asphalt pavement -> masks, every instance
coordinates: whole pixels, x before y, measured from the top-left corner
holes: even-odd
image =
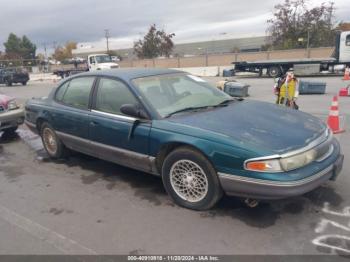
[[[327,183],[323,186],[305,195],[282,200],[261,203],[257,208],[249,208],[238,198],[225,196],[213,210],[202,212],[191,211],[174,205],[164,191],[160,178],[77,153],[66,159],[54,161],[49,159],[43,150],[40,138],[30,132],[25,126],[21,126],[15,136],[0,136],[0,254],[259,254],[350,254],[350,165],[346,158],[350,155],[350,131],[349,120],[350,97],[340,98],[340,113],[342,117],[342,123],[348,131],[338,136],[345,158],[343,170],[337,181]],[[298,101],[300,109],[326,119],[333,96],[345,83],[338,77],[324,77],[320,78],[304,78],[310,81],[327,81],[327,95],[301,95]],[[0,92],[16,97],[22,102],[32,97],[46,96],[56,83],[47,82],[29,82],[27,86],[0,87]],[[273,80],[268,78],[237,77],[237,80],[251,85],[249,98],[270,102],[274,102],[273,87]],[[215,82],[220,79],[211,77],[209,81]]]

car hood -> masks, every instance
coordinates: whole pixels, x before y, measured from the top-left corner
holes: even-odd
[[[8,104],[9,101],[13,99],[14,98],[1,94],[0,95],[0,105],[4,106]]]
[[[292,109],[268,103],[250,100],[232,102],[228,106],[216,108],[209,110],[184,114],[171,117],[168,121],[201,129],[220,134],[230,138],[237,144],[249,145],[256,148],[276,154],[281,154],[286,152],[304,147],[323,133],[327,127],[321,120],[309,114]]]

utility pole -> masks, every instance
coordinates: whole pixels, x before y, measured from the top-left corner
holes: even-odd
[[[42,45],[44,48],[45,59],[47,59],[47,43],[42,43]]]
[[[110,37],[109,33],[109,29],[105,29],[105,34],[107,49],[107,53],[109,53],[109,37]]]
[[[55,52],[57,46],[57,42],[55,41],[53,41],[53,48]]]

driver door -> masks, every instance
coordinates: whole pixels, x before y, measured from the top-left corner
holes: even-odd
[[[149,148],[149,137],[151,126],[151,122],[147,121],[140,123],[135,123],[138,119],[124,115],[120,111],[121,106],[125,104],[140,104],[133,93],[129,90],[128,86],[119,80],[108,78],[100,78],[95,91],[93,104],[90,117],[89,135],[98,155],[102,158],[113,162],[149,172],[151,167],[150,162],[150,157],[148,156]]]
[[[95,56],[90,56],[89,59],[89,70],[92,71],[98,70],[97,69],[98,65],[97,64],[97,60],[96,62]]]

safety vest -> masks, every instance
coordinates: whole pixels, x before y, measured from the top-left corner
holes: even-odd
[[[291,100],[297,97],[297,80],[293,79],[292,80],[287,83],[288,82],[284,82],[280,88],[279,99],[278,103],[281,104],[287,103],[286,102],[287,100]]]

